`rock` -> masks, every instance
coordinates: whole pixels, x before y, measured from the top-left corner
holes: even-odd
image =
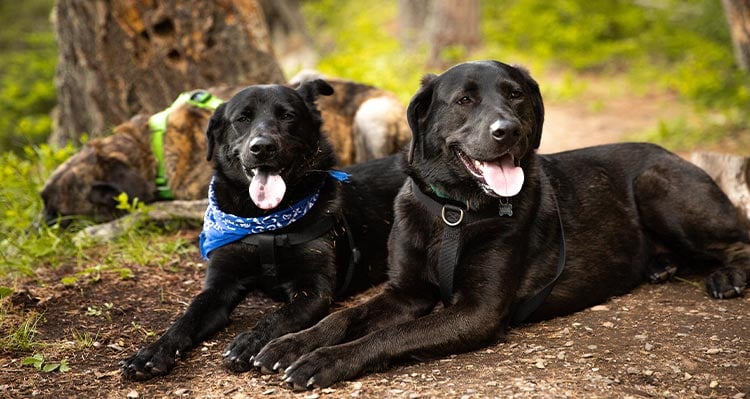
[[[126,396],[129,399],[135,399],[140,397],[138,396],[140,396],[138,392],[134,390],[132,390],[128,392]]]

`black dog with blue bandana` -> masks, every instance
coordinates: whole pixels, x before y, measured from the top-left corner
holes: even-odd
[[[393,200],[405,180],[401,154],[349,167],[343,172],[331,170],[336,162],[332,147],[320,130],[322,120],[314,102],[318,96],[332,94],[333,90],[324,80],[312,80],[295,89],[277,85],[250,86],[216,109],[207,129],[208,159],[216,162],[210,192],[214,204],[208,208],[201,240],[201,251],[209,260],[204,289],[193,301],[184,314],[155,342],[121,363],[124,378],[143,380],[168,373],[175,366],[175,359],[226,326],[231,312],[251,290],[258,290],[286,303],[277,310],[261,317],[254,327],[236,337],[223,354],[225,366],[236,372],[246,371],[253,367],[254,357],[270,339],[309,327],[324,317],[335,297],[363,290],[385,279],[386,243],[391,224]]]

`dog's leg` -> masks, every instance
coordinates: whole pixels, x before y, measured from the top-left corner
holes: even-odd
[[[674,157],[645,170],[635,181],[635,193],[641,218],[648,231],[652,232],[661,243],[668,243],[672,254],[684,262],[699,267],[718,264],[723,265],[706,279],[706,290],[715,298],[729,298],[739,296],[747,286],[750,275],[750,239],[737,211],[719,187],[700,169]]]
[[[235,372],[243,372],[251,369],[256,355],[270,340],[291,332],[295,332],[306,328],[314,324],[326,315],[332,302],[332,294],[333,288],[330,281],[324,276],[319,275],[308,275],[303,279],[298,279],[295,293],[291,295],[288,302],[276,311],[262,316],[253,328],[238,335],[229,345],[223,354],[225,366]],[[273,363],[262,369],[267,372],[274,370]]]
[[[387,287],[383,292],[365,303],[333,313],[322,320],[311,328],[296,333],[292,333],[273,340],[266,345],[255,358],[256,365],[266,369],[281,370],[285,369],[301,356],[321,347],[328,346],[355,339],[388,326],[397,324],[412,320],[425,314],[433,308],[436,302],[436,298],[430,299],[430,295],[406,295],[401,291],[391,289]]]
[[[412,356],[434,356],[471,350],[475,349],[497,340],[504,332],[501,321],[503,318],[494,307],[476,303],[472,300],[454,305],[439,312],[377,330],[353,341],[334,346],[323,347],[303,356],[286,369],[286,381],[296,389],[308,389],[314,387],[326,387],[338,381],[355,377],[367,370],[378,369],[395,360],[402,359]]]
[[[135,354],[121,363],[123,376],[128,379],[143,380],[169,373],[174,366],[176,356],[184,356],[189,350],[221,329],[227,324],[230,313],[245,295],[245,291],[237,280],[233,278],[222,282],[217,279],[207,280],[206,287],[199,295],[195,297],[183,315],[155,342],[141,349]]]

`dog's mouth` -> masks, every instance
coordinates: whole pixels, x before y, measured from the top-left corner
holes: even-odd
[[[469,173],[480,183],[480,187],[488,194],[503,197],[511,197],[517,195],[520,191],[524,182],[524,174],[523,170],[520,166],[520,160],[515,157],[511,152],[507,152],[499,157],[492,160],[484,161],[474,159],[469,156],[459,148],[454,148],[454,153],[462,162]]]
[[[268,167],[260,166],[251,169],[247,174],[251,181],[249,187],[249,192],[251,199],[256,206],[265,210],[276,208],[281,203],[286,191],[286,184],[282,176],[283,169],[273,169]]]

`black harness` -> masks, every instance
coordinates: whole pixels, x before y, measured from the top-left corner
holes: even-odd
[[[246,236],[239,241],[247,244],[256,246],[262,268],[275,269],[276,263],[276,248],[289,248],[312,241],[332,231],[337,226],[341,226],[347,237],[351,254],[344,280],[335,295],[340,298],[347,290],[353,277],[354,271],[361,258],[360,252],[355,245],[354,239],[347,221],[342,212],[327,213],[325,217],[320,218],[317,222],[300,232],[281,233],[271,232],[254,234]]]
[[[421,191],[414,182],[410,180],[411,189],[418,201],[427,209],[434,214],[440,216],[444,225],[437,270],[441,297],[444,306],[450,306],[453,293],[453,283],[454,275],[461,251],[461,235],[462,225],[474,223],[491,217],[504,216],[509,216],[504,210],[508,202],[500,203],[498,213],[488,212],[471,212],[455,205],[439,203]],[[529,298],[516,305],[512,317],[512,324],[519,324],[528,318],[544,301],[548,297],[564,268],[566,253],[564,232],[562,220],[557,199],[553,190],[552,194],[559,222],[560,238],[558,263],[555,277],[539,291]]]

